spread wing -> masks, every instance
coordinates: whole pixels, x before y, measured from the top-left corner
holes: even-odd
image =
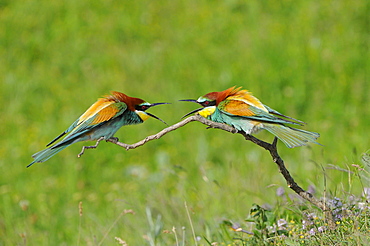
[[[64,132],[50,142],[47,146],[49,146],[66,134],[69,133],[63,141],[66,141],[72,138],[82,134],[95,127],[105,122],[115,118],[122,114],[127,108],[127,105],[123,102],[118,102],[114,100],[105,98],[101,98],[95,103],[83,114]]]
[[[299,123],[281,118],[274,115],[275,114],[286,117],[276,111],[273,111],[274,114],[270,113],[271,108],[267,108],[263,106],[250,103],[246,100],[238,99],[227,99],[220,103],[218,107],[221,112],[230,116],[237,116],[252,120],[263,122],[275,123],[282,124],[287,123],[300,125]]]

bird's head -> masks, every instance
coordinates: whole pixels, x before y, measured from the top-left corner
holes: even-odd
[[[150,117],[152,117],[166,124],[167,126],[167,123],[158,117],[148,112],[146,112],[146,110],[154,106],[166,104],[170,104],[168,103],[149,103],[139,98],[131,97],[119,92],[112,92],[113,96],[120,101],[125,103],[130,111],[134,112],[144,121],[148,119]]]
[[[158,117],[148,112],[146,112],[146,110],[154,106],[166,104],[170,104],[168,103],[155,103],[151,104],[147,102],[143,101],[143,102],[134,106],[135,110],[134,112],[144,121],[148,119],[150,117],[152,117],[162,122],[167,125],[167,123]]]
[[[193,99],[189,99],[179,100],[181,101],[185,101],[194,102],[199,104],[203,107],[194,110],[183,116],[182,118],[186,117],[194,113],[197,113],[206,118],[207,117],[215,112],[216,108],[219,104],[221,102],[226,99],[226,98],[235,94],[241,89],[239,88],[235,88],[235,86],[220,92],[212,92],[208,93],[205,95],[198,98],[197,100]]]

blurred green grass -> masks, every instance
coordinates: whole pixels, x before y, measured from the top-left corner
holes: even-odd
[[[281,144],[280,152],[293,176],[305,188],[313,184],[321,195],[325,187],[328,192],[361,195],[362,184],[349,179],[347,174],[334,170],[322,170],[330,163],[348,170],[370,146],[368,134],[370,118],[369,101],[369,34],[367,17],[369,6],[368,1],[265,1],[101,1],[1,1],[0,6],[0,97],[2,121],[0,151],[0,168],[2,175],[0,182],[0,245],[28,244],[33,245],[76,245],[80,232],[81,244],[97,245],[123,209],[134,209],[136,215],[126,214],[109,233],[103,244],[113,245],[115,235],[134,245],[146,242],[142,236],[150,231],[145,208],[150,208],[154,217],[161,215],[164,229],[185,227],[187,242],[192,241],[184,201],[189,205],[196,233],[211,240],[220,240],[219,222],[224,218],[240,220],[246,217],[252,203],[275,203],[275,189],[286,184],[267,153],[238,136],[215,130],[205,130],[204,126],[193,123],[143,147],[127,152],[114,145],[103,143],[95,150],[89,150],[80,160],[76,156],[83,144],[72,146],[45,163],[24,169],[33,160],[29,157],[65,129],[100,96],[114,89],[153,102],[171,101],[172,105],[155,108],[150,110],[170,124],[178,122],[181,116],[193,109],[195,105],[177,102],[178,99],[195,98],[208,92],[221,90],[238,85],[250,90],[266,104],[284,113],[309,123],[305,129],[321,133],[320,142],[326,147],[314,146],[288,150]],[[150,120],[143,125],[124,127],[116,134],[122,142],[133,143],[164,128],[160,122]],[[79,230],[78,204],[81,200],[84,208]],[[174,242],[173,236],[159,235],[159,242]],[[261,133],[256,137],[271,140],[270,134]]]

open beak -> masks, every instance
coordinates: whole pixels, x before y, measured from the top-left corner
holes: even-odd
[[[168,125],[167,123],[158,117],[148,112],[145,112],[146,114],[162,122],[167,125]],[[154,103],[149,106],[151,107],[156,106],[158,105],[169,104],[171,103]]]
[[[181,118],[182,119],[188,116],[201,110],[204,109],[203,107],[201,108],[199,108],[192,111],[188,113]]]
[[[182,119],[190,115],[199,111],[203,109],[203,107],[201,108],[199,108],[192,111],[188,113],[181,118]],[[199,105],[199,102],[197,100],[193,99],[184,99],[182,100],[178,100],[180,101],[184,101],[198,103]]]
[[[162,122],[167,125],[169,125],[167,123],[158,117],[150,113],[146,112],[145,111],[146,114]]]

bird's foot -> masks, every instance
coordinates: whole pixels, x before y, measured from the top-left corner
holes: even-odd
[[[97,141],[95,145],[91,146],[83,146],[81,152],[76,156],[79,158],[83,155],[86,149],[93,149],[97,148],[100,142],[100,141],[104,140],[104,137],[100,137]]]
[[[110,140],[108,141],[111,142],[115,144],[119,141],[119,138],[115,137],[112,137],[106,140],[106,141]]]

